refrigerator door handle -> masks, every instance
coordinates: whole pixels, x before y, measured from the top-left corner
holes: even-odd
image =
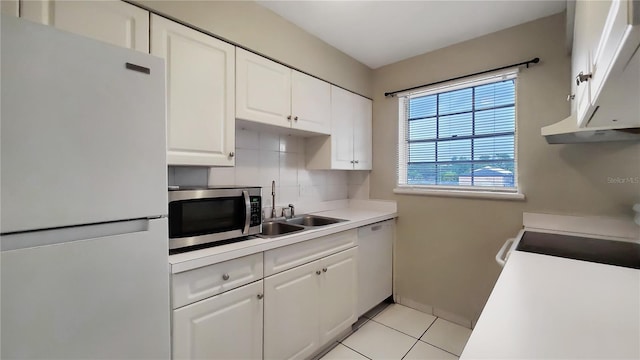
[[[248,234],[250,225],[251,211],[251,207],[249,195],[248,191],[244,190],[246,191],[242,191],[243,197],[244,197],[245,209],[245,222],[244,227],[242,233],[244,234]]]
[[[84,225],[15,233],[4,234],[0,235],[0,251],[6,251],[15,250],[40,246],[52,245],[89,239],[149,231],[151,221],[159,221],[161,219],[139,219]]]

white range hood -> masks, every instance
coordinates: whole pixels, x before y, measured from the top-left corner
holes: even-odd
[[[559,144],[578,143],[595,142],[618,141],[640,141],[640,127],[631,127],[622,125],[620,128],[608,127],[594,127],[578,128],[576,117],[573,115],[559,122],[542,128],[541,133],[545,138],[549,144]]]
[[[575,114],[577,110],[569,117],[557,123],[542,128],[541,133],[550,144],[617,141],[640,141],[640,0],[628,0],[612,4],[607,24],[610,36],[604,38],[600,55],[596,56],[601,62],[597,64],[590,62],[590,72],[599,72],[599,80],[587,78],[587,95],[582,96],[583,104],[589,102],[579,122]],[[576,49],[574,46],[574,57]],[[582,45],[581,50],[585,51]]]

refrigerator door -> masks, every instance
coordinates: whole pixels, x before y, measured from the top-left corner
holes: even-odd
[[[71,233],[66,229],[8,235],[0,237],[4,247],[17,248],[16,244],[50,244],[40,246],[2,251],[0,263],[2,301],[1,306],[0,358],[79,359],[118,359],[133,358],[170,359],[170,330],[169,275],[167,233],[167,219],[159,219],[112,223],[97,229],[92,226],[75,227]],[[84,234],[101,235],[93,238],[83,238]]]
[[[1,233],[150,217],[167,214],[167,187],[164,60],[135,51],[113,46],[16,18],[2,17],[0,34],[1,54],[1,165]]]

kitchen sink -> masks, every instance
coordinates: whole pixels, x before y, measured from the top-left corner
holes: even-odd
[[[262,223],[262,232],[258,235],[261,237],[268,238],[275,237],[305,230],[305,227],[278,221],[270,221]]]
[[[302,215],[300,216],[294,217],[286,220],[287,223],[300,225],[310,227],[323,226],[342,222],[347,220],[334,218],[320,216],[310,215]]]
[[[289,219],[282,218],[269,221],[263,222],[262,227],[262,232],[258,236],[265,238],[272,238],[289,234],[306,230],[317,227],[324,226],[346,221],[348,220],[327,217],[312,215],[300,215]]]

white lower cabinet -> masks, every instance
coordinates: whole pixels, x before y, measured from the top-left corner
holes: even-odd
[[[320,309],[318,313],[320,317],[321,345],[325,344],[333,339],[350,326],[357,321],[357,247],[356,247],[328,257],[320,260],[323,272],[321,280]]]
[[[261,359],[263,348],[263,281],[261,280],[172,311],[173,313],[173,359]]]
[[[357,319],[357,247],[349,249],[265,278],[264,359],[299,359],[309,357],[321,347],[351,326]]]
[[[320,277],[316,272],[321,270],[318,260],[314,262],[265,278],[265,296],[264,353],[265,359],[282,359],[305,358],[312,354],[319,346],[320,339],[319,334],[319,323],[318,310],[320,302]]]

